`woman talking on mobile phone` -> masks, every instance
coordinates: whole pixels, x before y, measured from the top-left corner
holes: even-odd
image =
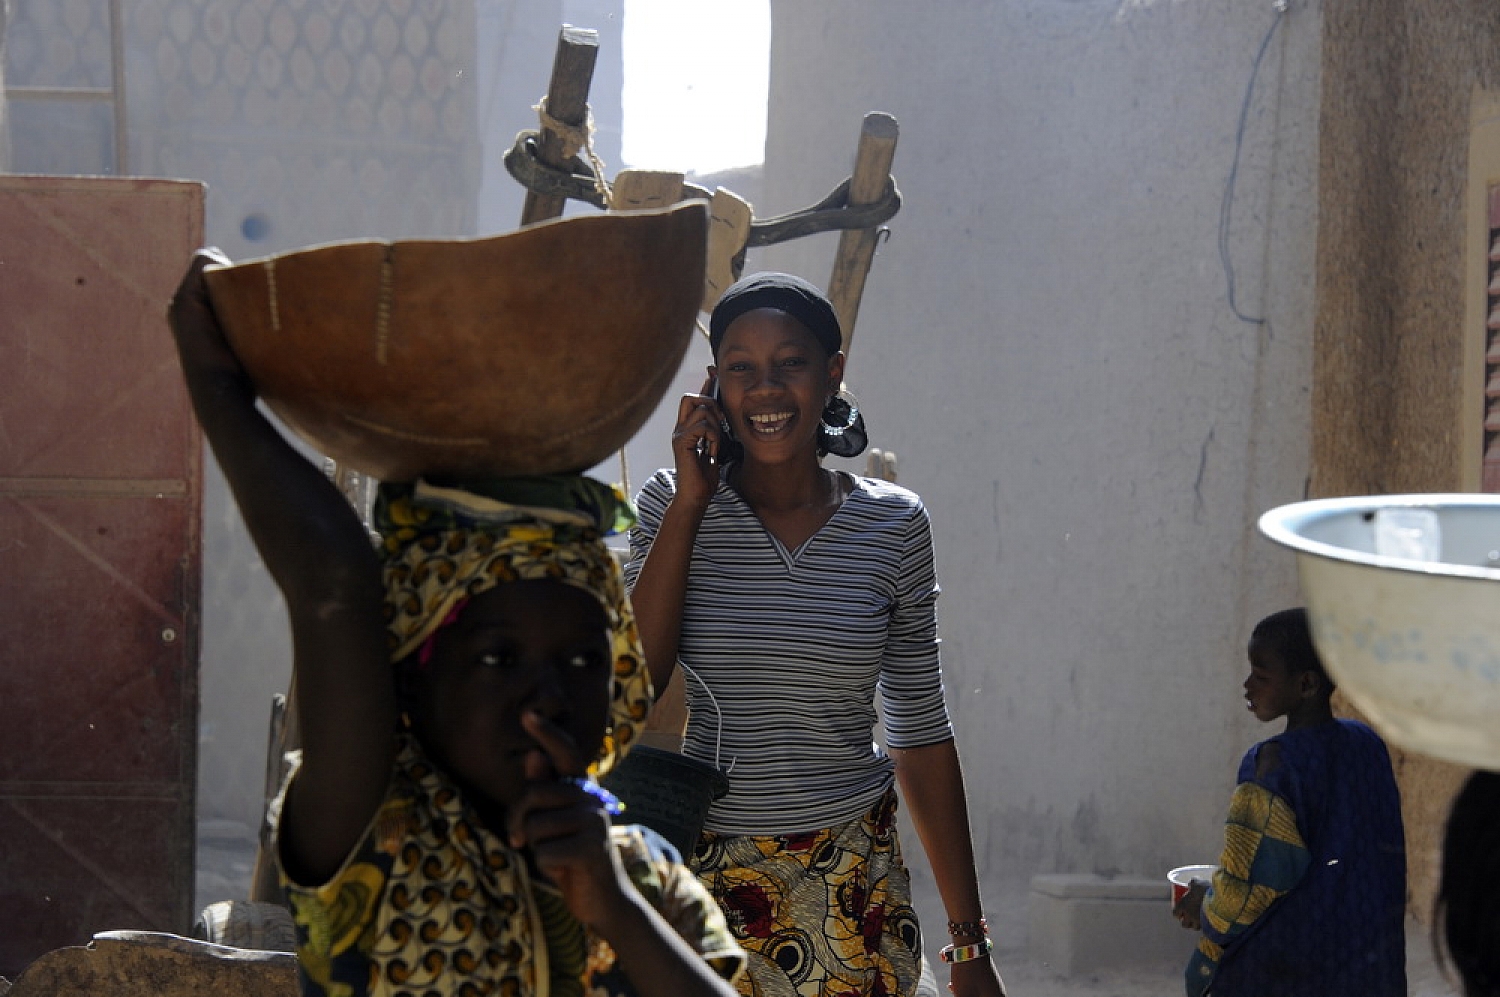
[[[721,905],[750,962],[739,987],[744,994],[912,994],[920,973],[922,945],[896,831],[897,782],[913,817],[948,914],[950,989],[961,997],[1004,994],[993,962],[977,883],[959,760],[943,698],[935,609],[938,594],[929,517],[918,495],[891,483],[823,468],[823,455],[855,456],[866,446],[863,419],[840,393],[845,361],[837,316],[820,290],[792,275],[762,272],[740,280],[725,293],[710,316],[713,362],[702,393],[683,396],[673,436],[674,469],[658,471],[641,490],[626,573],[654,686],[663,690],[679,662],[686,668],[690,717],[684,749],[689,756],[730,766],[730,791],[711,808],[692,866]],[[873,743],[878,701],[887,747]]]

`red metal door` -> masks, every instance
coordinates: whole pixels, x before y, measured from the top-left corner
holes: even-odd
[[[165,305],[203,231],[203,190],[200,184],[157,180],[0,176],[0,695],[0,975],[12,977],[35,957],[57,946],[85,943],[95,931],[119,928],[185,931],[193,915],[199,618],[201,447],[164,321]]]

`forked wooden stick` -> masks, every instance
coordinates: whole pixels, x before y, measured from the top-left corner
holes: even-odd
[[[828,288],[829,297],[839,318],[842,329],[844,352],[849,351],[866,280],[880,237],[880,227],[844,231],[841,235]],[[851,206],[871,204],[880,201],[888,184],[899,133],[898,124],[893,116],[880,112],[871,112],[863,120],[847,201]]]
[[[588,110],[587,102],[598,49],[598,33],[593,30],[564,25],[560,32],[546,103],[547,113],[554,119],[570,126],[586,127]],[[521,220],[523,225],[561,216],[566,204],[566,197],[540,194],[527,190]],[[546,126],[545,118],[538,141],[537,158],[548,167],[564,167],[568,161],[564,137]]]

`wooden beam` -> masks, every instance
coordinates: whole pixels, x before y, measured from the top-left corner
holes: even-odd
[[[880,235],[879,227],[844,231],[841,236],[828,288],[829,297],[839,318],[842,329],[844,351],[849,351],[867,274],[870,268]],[[882,198],[889,180],[899,132],[895,117],[885,113],[871,112],[863,120],[848,198],[849,205],[865,205],[877,202]]]
[[[569,126],[584,127],[587,120],[589,91],[598,50],[598,36],[595,30],[564,25],[560,32],[547,97],[546,110],[552,118]],[[565,197],[538,194],[527,191],[520,223],[524,225],[561,216],[566,204]],[[569,161],[564,136],[546,126],[544,121],[538,143],[538,159],[546,165],[561,168]]]

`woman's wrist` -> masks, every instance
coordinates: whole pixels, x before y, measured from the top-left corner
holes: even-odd
[[[658,530],[658,534],[664,529],[669,529],[671,521],[680,520],[682,527],[689,529],[695,533],[705,517],[713,497],[712,492],[704,494],[701,499],[686,497],[680,490],[674,494],[663,515],[662,525]]]
[[[976,939],[988,935],[989,929],[987,920],[983,915],[969,919],[950,919],[947,923],[947,931],[950,937]]]
[[[986,937],[976,942],[967,944],[951,944],[942,948],[939,954],[942,961],[953,966],[957,966],[972,962],[988,961],[992,948],[992,942]]]
[[[947,923],[947,934],[954,945],[961,946],[979,943],[985,940],[990,932],[986,917],[979,916],[974,918],[964,919],[950,919]]]

